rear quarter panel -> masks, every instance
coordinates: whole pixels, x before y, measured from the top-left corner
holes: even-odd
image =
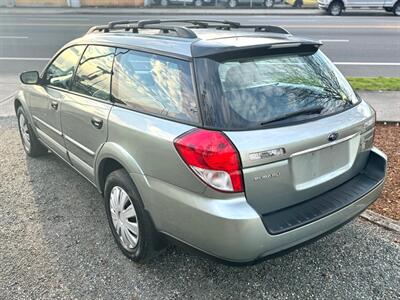
[[[206,189],[205,185],[192,173],[180,157],[175,148],[173,142],[176,137],[194,128],[193,126],[183,124],[141,113],[125,108],[114,106],[109,114],[108,127],[109,136],[99,155],[96,163],[97,169],[102,160],[106,158],[112,158],[118,161],[126,168],[129,173],[140,175],[145,178],[154,178],[175,186],[198,194],[203,193]],[[140,192],[141,189],[140,182],[135,182]],[[144,198],[144,203],[148,200]]]

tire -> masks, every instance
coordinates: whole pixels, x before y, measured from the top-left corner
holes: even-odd
[[[169,1],[167,0],[160,0],[159,2],[161,6],[165,7],[169,5]]]
[[[229,8],[236,8],[238,3],[238,1],[236,0],[228,0],[227,5]]]
[[[391,7],[384,7],[385,11],[388,12],[393,12],[393,8]]]
[[[39,141],[27,119],[26,114],[22,106],[19,106],[17,110],[17,115],[19,131],[23,147],[27,155],[31,157],[36,157],[44,155],[48,153],[48,149]]]
[[[117,244],[123,254],[133,261],[140,263],[144,263],[149,261],[157,254],[157,250],[161,250],[163,246],[149,214],[145,209],[143,203],[136,187],[132,181],[128,173],[123,169],[119,169],[110,173],[107,178],[105,183],[104,198],[106,212],[110,228]],[[135,234],[134,230],[136,227],[136,245],[135,242]],[[123,191],[128,198],[123,197]],[[121,205],[117,205],[118,201],[124,201],[120,203]],[[118,206],[120,209],[113,209]],[[121,198],[116,197],[120,194]]]
[[[194,6],[197,7],[202,7],[203,5],[203,1],[201,0],[195,0],[194,2]]]
[[[392,11],[395,16],[400,16],[400,1],[399,1],[393,6]]]
[[[343,8],[343,4],[339,1],[335,1],[331,3],[328,8],[328,13],[333,16],[338,16],[342,14]]]
[[[275,0],[265,0],[264,2],[264,6],[267,8],[272,8],[274,6],[275,2]]]

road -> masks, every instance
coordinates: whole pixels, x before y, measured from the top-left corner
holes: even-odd
[[[348,15],[339,17],[335,17],[319,15],[315,16],[210,16],[214,19],[229,19],[245,23],[282,25],[293,33],[316,39],[323,40],[324,44],[322,48],[347,76],[395,76],[400,77],[400,19],[384,14],[371,16]],[[15,74],[28,69],[41,69],[47,60],[65,43],[85,33],[91,25],[103,24],[116,19],[183,18],[207,18],[200,16],[172,16],[149,16],[131,15],[127,16],[82,14],[63,14],[59,15],[39,14],[28,14],[24,15],[16,14],[2,14],[0,18],[0,76],[5,73]]]
[[[25,156],[19,137],[15,118],[0,118],[0,266],[0,298],[7,299],[210,299],[400,299],[400,236],[358,218],[338,231],[316,242],[285,255],[249,267],[234,267],[226,266],[176,247],[170,247],[156,259],[147,265],[138,265],[125,258],[116,245],[109,230],[101,197],[91,185],[58,158],[50,154],[33,160]]]

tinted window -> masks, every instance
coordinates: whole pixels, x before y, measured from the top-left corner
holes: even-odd
[[[319,50],[314,54],[266,56],[232,59],[228,61],[217,61],[209,59],[204,59],[201,65],[199,74],[205,74],[201,84],[205,98],[204,110],[207,115],[205,118],[207,125],[229,129],[238,129],[259,128],[266,125],[287,123],[305,120],[342,111],[354,105],[358,100],[352,89],[341,73],[336,68]],[[209,83],[214,83],[211,87]]]
[[[197,107],[190,70],[190,66],[188,62],[156,55],[121,49],[118,52],[114,63],[113,84],[112,88],[114,100],[139,110],[158,114],[176,119],[192,122],[199,122],[198,116]]]
[[[110,100],[110,95],[111,73],[115,49],[116,48],[100,46],[88,46],[82,57],[78,67],[72,89],[73,91],[100,99],[105,100]]]
[[[52,86],[61,88],[65,89],[69,89],[71,82],[73,78],[74,72],[85,46],[75,46],[67,49],[62,52],[49,66],[46,71],[44,76],[45,84]]]

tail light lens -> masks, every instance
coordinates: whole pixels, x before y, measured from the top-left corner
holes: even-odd
[[[218,190],[226,192],[243,192],[243,181],[240,161],[237,151],[227,136],[220,132],[200,129],[190,131],[175,139],[174,143],[177,150],[180,155],[185,162],[201,180],[210,186]]]
[[[362,131],[360,140],[361,146],[361,151],[365,151],[370,149],[373,147],[375,134],[376,113],[374,109],[371,107],[372,113],[373,111],[373,116],[364,123],[363,127],[363,131]]]

